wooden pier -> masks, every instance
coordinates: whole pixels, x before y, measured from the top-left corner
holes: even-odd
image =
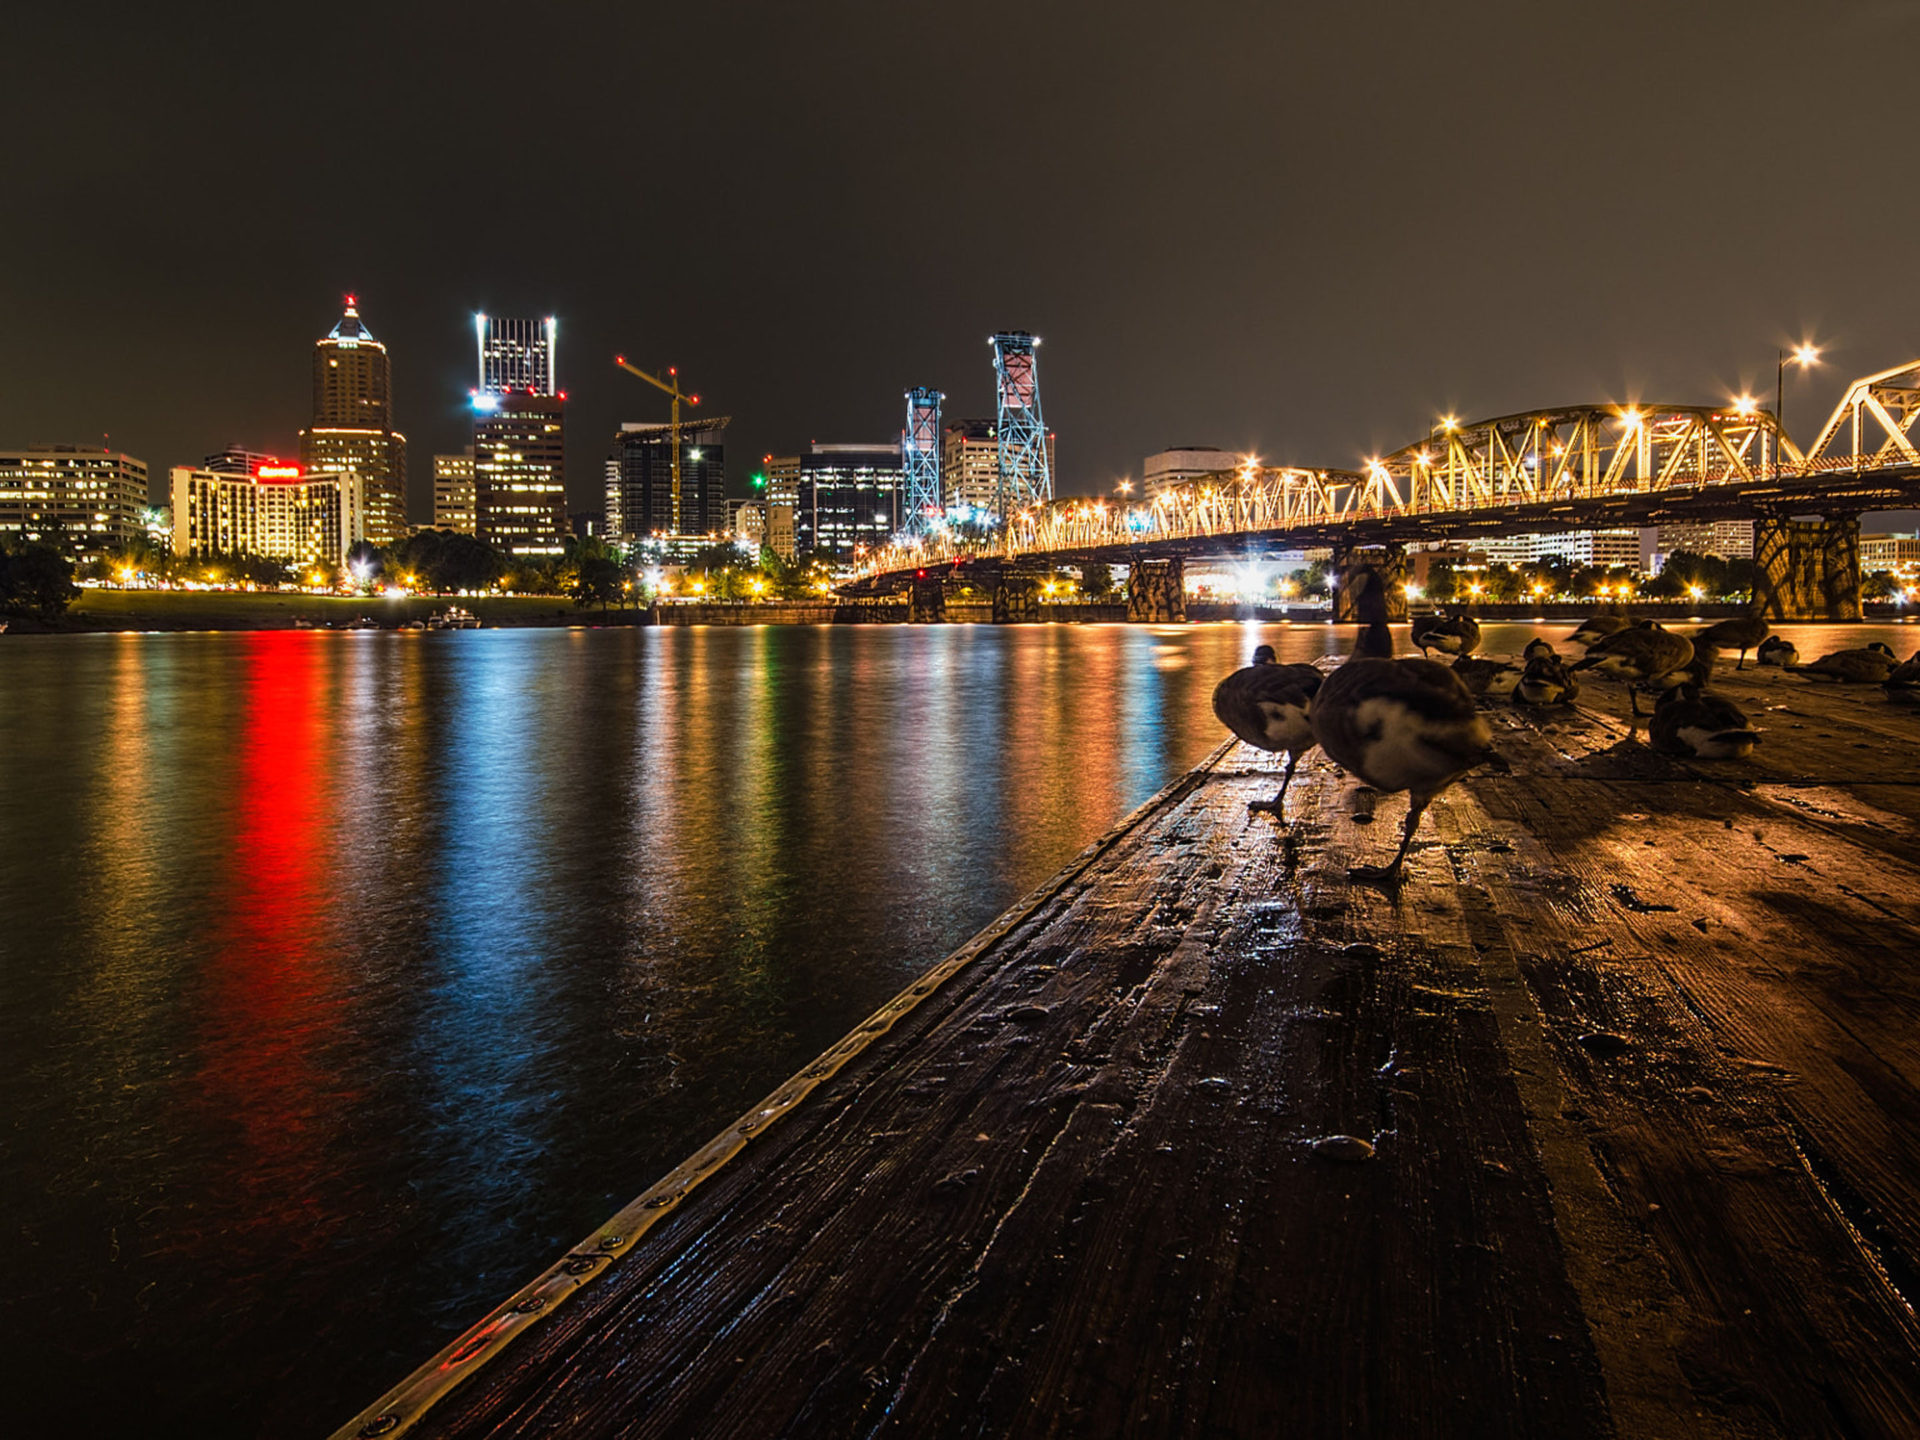
[[[1224,747],[339,1434],[456,1437],[1064,1436],[1913,1437],[1920,1431],[1920,930],[1920,711],[1752,668],[1718,684],[1766,729],[1751,762],[1672,761],[1628,737],[1622,691],[1591,684],[1579,710],[1536,717],[1489,707],[1511,775],[1478,774],[1434,804],[1397,891],[1350,884],[1348,864],[1391,854],[1404,799],[1366,797],[1317,753],[1294,782],[1287,825],[1245,808],[1278,780],[1265,755]]]

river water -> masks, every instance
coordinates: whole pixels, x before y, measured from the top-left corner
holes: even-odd
[[[0,1179],[0,1331],[9,1424],[58,1423],[69,1433],[324,1436],[1219,742],[1209,690],[1263,638],[1300,660],[1336,647],[1328,626],[1050,626],[12,636],[0,642]],[[1489,651],[1567,628],[1489,626]],[[1828,629],[1803,632],[1809,655],[1867,637]]]

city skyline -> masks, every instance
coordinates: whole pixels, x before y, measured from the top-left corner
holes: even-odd
[[[10,443],[110,441],[161,470],[232,442],[285,453],[306,417],[301,368],[339,293],[359,294],[393,354],[414,513],[426,514],[430,455],[461,449],[472,311],[560,316],[574,410],[569,505],[582,508],[598,490],[603,435],[665,417],[612,370],[612,355],[679,370],[730,415],[740,455],[895,434],[903,388],[936,385],[954,417],[991,413],[985,337],[1010,325],[1047,337],[1047,421],[1071,442],[1063,493],[1103,489],[1170,444],[1206,443],[1299,463],[1343,465],[1416,436],[1439,412],[1478,416],[1605,396],[1709,404],[1741,390],[1770,395],[1775,347],[1808,338],[1825,345],[1827,367],[1787,381],[1788,424],[1798,435],[1819,422],[1847,378],[1912,357],[1886,251],[1915,201],[1880,180],[1870,136],[1899,122],[1896,60],[1917,13],[1899,5],[1828,16],[1762,3],[1730,17],[1638,5],[1609,12],[1607,36],[1660,35],[1634,66],[1532,63],[1539,54],[1580,54],[1596,20],[1527,11],[1272,14],[1225,6],[1172,20],[1153,7],[1109,6],[1097,28],[1064,11],[1027,15],[1020,52],[976,42],[998,17],[870,12],[650,17],[583,11],[544,55],[551,74],[591,73],[630,43],[717,59],[660,81],[664,130],[630,112],[613,88],[553,81],[549,125],[472,133],[471,76],[520,59],[487,12],[421,10],[378,47],[343,29],[294,42],[294,22],[267,14],[204,30],[138,17],[102,36],[63,12],[26,18],[21,54],[85,54],[111,97],[93,120],[53,131],[66,71],[30,66],[0,105],[33,142],[12,157],[12,192],[30,213],[73,216],[103,202],[129,211],[131,224],[23,224],[0,236],[0,262],[16,277],[0,359],[0,431]],[[349,74],[360,96],[339,142],[315,148],[297,104],[231,124],[216,77],[253,71],[268,53],[285,96],[329,96]],[[511,244],[467,216],[477,169],[540,174],[539,227]],[[969,96],[1010,93],[1026,179],[1008,228],[993,161],[1010,133]],[[928,224],[903,223],[896,178],[907,173],[990,202],[930,207]],[[621,157],[671,147],[687,188],[621,183]],[[203,244],[211,195],[249,222],[246,244]],[[1848,116],[1787,98],[1845,87]],[[380,224],[332,223],[342,193]],[[899,63],[937,49],[931,72]]]

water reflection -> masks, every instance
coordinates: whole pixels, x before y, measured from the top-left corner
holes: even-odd
[[[1265,638],[1291,661],[1348,645],[1345,626],[1227,627],[990,627],[13,637],[0,646],[0,1107],[0,1210],[9,1266],[0,1315],[15,1363],[11,1419],[87,1432],[321,1435],[1217,743],[1210,688]],[[1535,626],[1488,627],[1488,649],[1517,648]],[[1845,642],[1832,630],[1794,636],[1807,655]]]

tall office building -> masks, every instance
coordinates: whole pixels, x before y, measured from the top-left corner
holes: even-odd
[[[313,424],[300,432],[301,467],[307,472],[359,474],[365,484],[365,539],[376,545],[393,544],[406,536],[406,439],[392,424],[391,365],[385,345],[375,340],[359,316],[353,296],[348,295],[342,319],[315,346],[313,362]]]
[[[475,531],[479,538],[508,554],[561,554],[568,531],[564,476],[564,427],[565,393],[556,389],[557,322],[551,317],[536,322],[475,315],[479,385],[471,392],[474,415],[474,475]]]
[[[473,535],[476,531],[474,451],[470,448],[460,454],[433,456],[434,496],[433,527]]]
[[[46,445],[0,452],[0,541],[37,541],[55,544],[83,559],[91,559],[147,533],[142,512],[147,504],[147,469],[145,463],[119,452],[68,445]]]
[[[724,432],[730,417],[720,416],[680,425],[681,475],[679,511],[674,511],[672,489],[672,427],[665,423],[623,423],[606,466],[606,506],[607,540],[626,546],[676,536],[721,536],[727,529]]]
[[[901,526],[904,502],[904,475],[900,443],[885,445],[814,444],[802,459],[794,524],[798,550],[841,561],[853,559],[862,547],[869,549],[885,544]]]

